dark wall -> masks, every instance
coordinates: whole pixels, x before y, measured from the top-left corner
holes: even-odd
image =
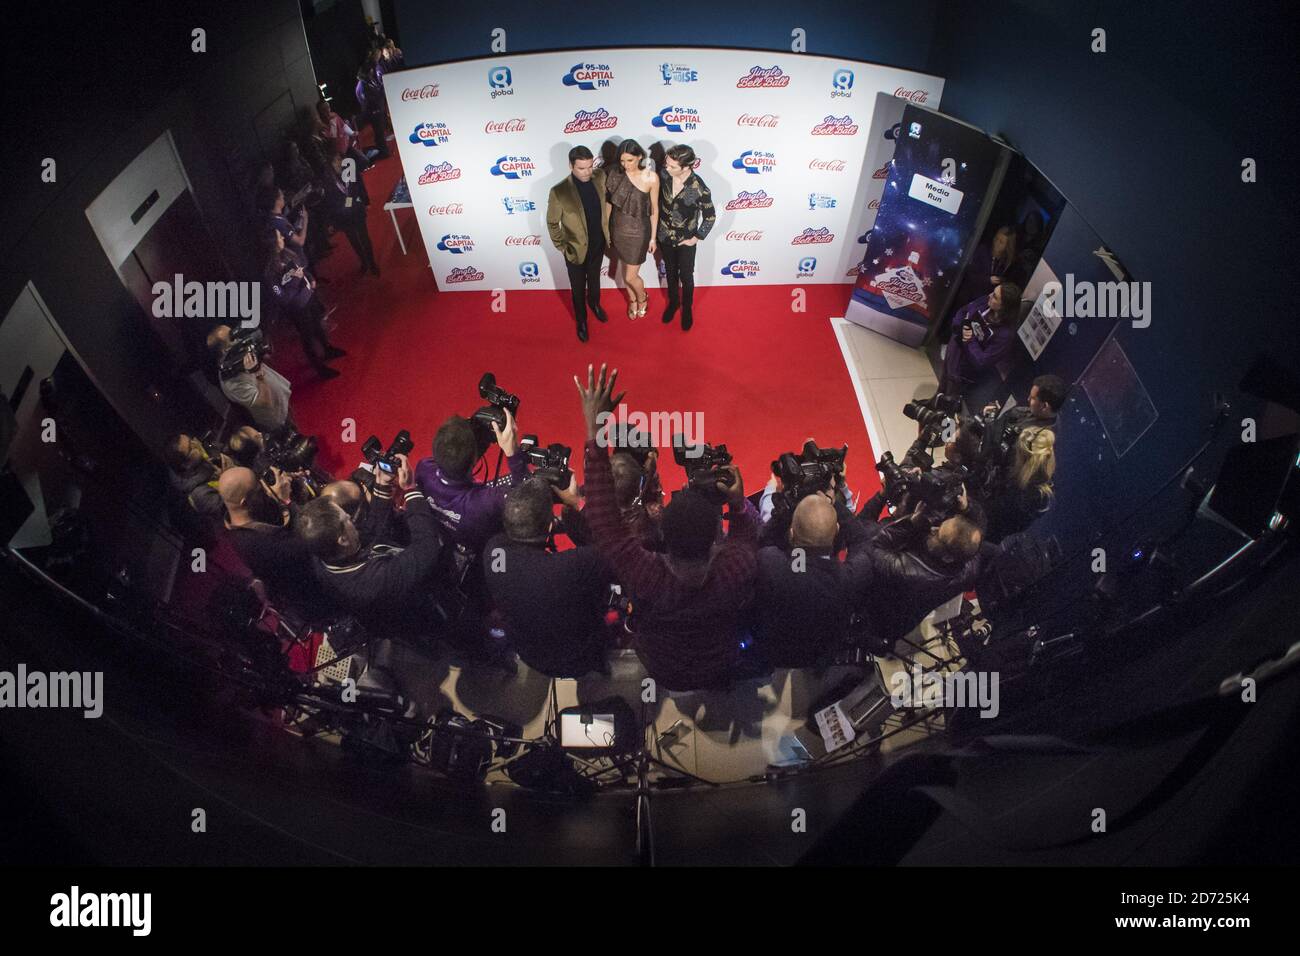
[[[491,31],[499,27],[506,31],[507,52],[517,53],[590,46],[710,46],[750,48],[790,52],[794,27],[805,30],[807,53],[876,62],[901,68],[929,70],[931,41],[940,4],[935,0],[920,0],[907,4],[904,14],[896,4],[827,2],[788,3],[777,0],[754,0],[741,4],[698,3],[673,9],[652,5],[625,6],[614,4],[579,5],[508,0],[490,4],[452,0],[435,4],[420,0],[395,0],[396,16],[406,62],[410,67],[491,54]]]

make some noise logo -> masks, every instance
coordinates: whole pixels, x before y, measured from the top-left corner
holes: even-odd
[[[463,214],[463,203],[456,202],[439,205],[436,204],[429,207],[429,215],[434,216],[458,215]]]
[[[811,192],[808,195],[809,210],[822,209],[829,209],[836,208],[838,204],[837,199],[827,194],[823,194]]]
[[[409,138],[410,143],[432,147],[446,143],[450,136],[450,131],[446,123],[421,123],[415,127]]]
[[[445,279],[445,283],[460,283],[478,281],[485,279],[485,274],[471,266],[453,268]]]
[[[530,177],[535,173],[536,165],[529,156],[517,156],[507,155],[499,158],[490,170],[491,174],[513,180]]]
[[[526,128],[526,120],[522,118],[514,118],[504,121],[489,121],[485,124],[484,133],[496,133],[523,132]]]
[[[896,708],[925,709],[952,709],[960,707],[978,709],[980,718],[995,719],[1000,711],[999,694],[999,674],[995,672],[955,672],[925,671],[917,664],[913,664],[911,675],[906,669],[896,672],[890,679],[891,701]]]
[[[816,257],[810,256],[804,256],[798,262],[796,272],[796,278],[808,278],[813,277],[817,266],[817,261]]]
[[[66,893],[57,893],[51,896],[50,926],[58,928],[98,927],[114,927],[131,928],[133,935],[139,937],[148,936],[151,931],[152,894],[147,892],[115,893],[82,892],[76,884]]]
[[[662,63],[659,68],[664,85],[670,85],[675,82],[679,84],[684,83],[693,83],[698,81],[698,72],[686,65],[678,64]]]
[[[474,242],[469,235],[461,234],[446,234],[436,244],[436,249],[453,254],[461,254],[472,252],[474,248]]]
[[[774,128],[779,125],[780,116],[776,114],[764,114],[758,115],[743,113],[737,118],[736,125],[748,127]]]
[[[737,279],[744,279],[751,278],[759,274],[760,270],[759,264],[756,260],[746,259],[733,259],[721,269],[720,275]]]
[[[440,164],[428,164],[418,178],[417,185],[427,185],[443,181],[459,179],[462,171],[447,161]]]
[[[182,274],[176,273],[172,282],[161,280],[154,283],[151,290],[154,297],[152,312],[155,317],[170,318],[241,319],[240,327],[250,329],[260,326],[260,282],[213,282],[184,281]]]
[[[808,227],[792,239],[791,244],[796,245],[824,243],[832,242],[835,238],[833,233],[826,227],[815,229]]]
[[[407,88],[402,91],[400,95],[400,100],[405,101],[413,101],[434,98],[439,95],[439,85],[431,83],[419,88]]]
[[[764,68],[760,66],[753,66],[748,73],[738,79],[736,83],[736,88],[755,88],[788,87],[790,80],[790,76],[784,73],[779,66]]]
[[[698,109],[688,107],[668,106],[659,111],[651,120],[652,126],[674,132],[694,131],[700,122],[700,115]]]
[[[828,115],[820,122],[814,125],[811,130],[811,135],[856,135],[859,129],[848,114],[842,117],[836,117],[832,115]]]
[[[725,204],[726,211],[756,208],[766,208],[772,206],[774,199],[763,190],[743,191]]]
[[[577,63],[562,78],[563,85],[577,88],[583,90],[592,90],[609,88],[615,74],[609,64],[601,63]]]
[[[507,215],[514,215],[536,211],[536,202],[526,197],[508,197],[502,197],[502,202]]]
[[[574,133],[608,129],[615,127],[618,122],[618,116],[610,114],[604,107],[591,111],[579,110],[575,112],[574,119],[565,124],[564,133]]]
[[[758,174],[771,172],[775,168],[776,162],[774,153],[769,151],[747,150],[740,154],[732,163],[733,168],[742,170],[748,174]]]

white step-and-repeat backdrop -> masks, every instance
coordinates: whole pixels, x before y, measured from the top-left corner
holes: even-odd
[[[653,48],[507,55],[390,73],[384,85],[416,217],[441,290],[562,289],[569,286],[562,256],[549,242],[544,217],[549,188],[568,174],[569,147],[584,144],[600,159],[603,145],[632,137],[650,153],[654,145],[690,144],[699,158],[697,172],[711,189],[719,220],[697,254],[696,284],[849,283],[864,252],[859,240],[875,216],[869,203],[881,193],[866,160],[889,144],[868,142],[889,133],[894,120],[877,114],[877,95],[884,92],[900,110],[905,101],[938,109],[943,81],[927,74],[826,57],[739,50]],[[642,278],[654,285],[654,260],[642,265]]]

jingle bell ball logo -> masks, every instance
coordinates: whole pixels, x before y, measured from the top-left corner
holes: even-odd
[[[609,64],[601,63],[577,63],[564,76],[562,80],[563,85],[583,90],[592,90],[609,88],[614,77],[614,73]]]
[[[819,123],[815,124],[811,130],[811,135],[856,135],[859,129],[857,125],[853,123],[851,116],[847,115],[840,117],[828,115]]]
[[[438,84],[428,84],[419,88],[407,88],[402,91],[400,95],[400,100],[405,102],[435,98],[439,95],[439,88]]]
[[[417,185],[427,185],[439,182],[458,179],[461,177],[461,170],[447,161],[440,164],[428,164],[417,180]]]
[[[522,132],[526,130],[526,120],[522,118],[513,118],[503,121],[489,121],[485,124],[484,133],[499,133]]]
[[[518,272],[522,283],[526,285],[536,283],[540,283],[541,279],[539,266],[536,262],[528,261],[519,263]]]
[[[817,261],[816,257],[810,256],[806,256],[799,259],[796,269],[796,278],[808,278],[813,277],[817,266]]]
[[[835,237],[833,233],[826,227],[815,229],[808,227],[790,241],[792,245],[816,244],[821,243],[829,243],[833,241]]]
[[[565,134],[609,129],[618,125],[618,116],[610,114],[605,108],[600,108],[590,111],[579,110],[575,112],[574,119],[565,124],[564,130]]]
[[[474,248],[474,242],[469,235],[459,234],[446,234],[435,244],[438,250],[454,254],[461,254],[472,252]]]
[[[769,151],[747,150],[740,154],[732,163],[733,168],[742,170],[748,174],[759,174],[772,172],[776,165],[775,154]]]
[[[767,208],[773,204],[774,199],[763,190],[743,191],[726,203],[725,210],[729,211],[756,208]]]
[[[651,120],[651,126],[673,132],[693,131],[698,127],[700,116],[698,109],[687,107],[669,106],[662,109]]]
[[[808,206],[809,210],[824,209],[832,209],[837,207],[838,201],[835,197],[825,194],[810,192],[808,195]]]
[[[444,281],[448,284],[481,281],[485,278],[485,273],[470,266],[454,268],[446,277]]]
[[[890,162],[887,162],[873,173],[872,180],[884,180],[888,177]]]
[[[790,76],[784,73],[778,65],[766,68],[756,65],[746,74],[738,79],[736,83],[736,88],[783,88],[789,86]]]
[[[675,82],[679,84],[686,83],[693,83],[698,81],[698,72],[686,65],[678,64],[662,63],[659,67],[663,85],[670,85]]]
[[[488,82],[491,98],[495,99],[499,97],[513,95],[512,76],[510,69],[504,66],[494,66],[488,70]]]
[[[720,275],[736,279],[744,279],[751,278],[759,274],[760,270],[759,264],[756,260],[744,259],[733,259],[721,269]]]
[[[519,156],[507,155],[499,158],[491,168],[490,173],[495,176],[501,176],[507,179],[514,180],[531,177],[536,169],[536,164],[527,156]]]
[[[450,136],[450,131],[446,123],[423,123],[416,125],[408,140],[413,144],[431,147],[447,143]]]
[[[430,216],[441,216],[458,215],[463,214],[463,204],[456,202],[439,205],[435,204],[430,206],[428,211]]]
[[[832,87],[831,96],[835,98],[844,98],[851,97],[854,83],[854,74],[852,70],[841,68],[833,72],[831,83]]]
[[[532,212],[536,211],[536,202],[526,197],[511,197],[507,196],[502,198],[502,202],[507,215],[514,215]]]

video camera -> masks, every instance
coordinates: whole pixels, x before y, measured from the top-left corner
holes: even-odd
[[[732,483],[732,474],[721,470],[732,463],[732,457],[723,443],[715,447],[707,444],[687,445],[682,434],[673,434],[672,439],[674,461],[687,472],[686,488],[699,491],[717,500],[722,498],[717,486],[720,481],[728,488]]]
[[[942,428],[944,422],[961,411],[961,399],[957,396],[950,396],[940,392],[928,399],[911,401],[904,405],[903,413],[907,418],[917,421],[919,426],[926,431],[932,431],[937,435]]]
[[[569,464],[572,448],[556,443],[540,448],[537,435],[525,435],[520,440],[519,445],[525,456],[526,461],[534,467],[533,475],[542,478],[554,488],[567,489],[573,477]]]
[[[401,466],[397,455],[409,455],[414,446],[408,429],[403,429],[398,432],[385,452],[377,436],[371,435],[364,443],[361,450],[366,461],[372,465],[376,473],[381,472],[388,475],[396,475]]]
[[[910,513],[918,503],[925,502],[931,524],[939,523],[959,512],[958,502],[969,476],[969,470],[963,465],[947,464],[941,468],[914,466],[921,470],[913,472],[898,464],[890,452],[884,452],[876,466],[882,477],[886,500],[900,513]]]
[[[312,472],[318,452],[318,444],[315,436],[307,436],[295,431],[290,431],[284,434],[266,436],[264,459],[267,465],[259,477],[268,485],[274,486],[276,479],[272,467],[284,473],[302,473],[294,480],[294,497],[298,500],[309,500],[319,494],[323,484]]]
[[[490,403],[475,412],[470,420],[478,445],[480,458],[496,440],[492,425],[494,421],[500,430],[506,427],[506,411],[516,418],[520,400],[518,396],[509,393],[497,386],[494,373],[485,372],[480,380],[478,388],[480,397]]]
[[[222,356],[220,362],[220,375],[224,378],[244,372],[244,355],[254,354],[259,365],[271,349],[271,345],[265,338],[260,328],[248,330],[242,330],[233,335],[230,347]]]
[[[830,490],[834,487],[836,476],[843,474],[847,448],[846,444],[839,449],[822,449],[810,438],[799,454],[785,453],[772,463],[772,471],[781,481],[783,489],[774,498],[774,508],[793,510],[799,501],[811,494]]]

